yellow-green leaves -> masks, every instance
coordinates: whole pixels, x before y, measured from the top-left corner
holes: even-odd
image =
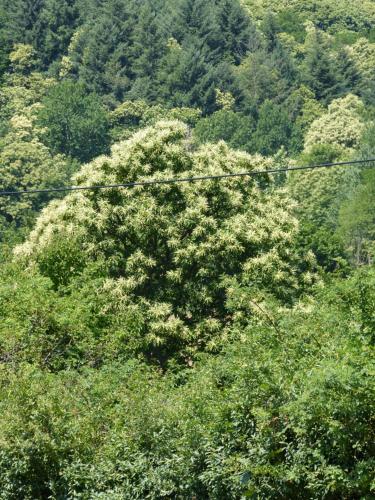
[[[364,110],[364,106],[361,100],[355,95],[349,94],[346,97],[334,100],[328,107],[328,112],[313,122],[305,138],[305,149],[308,153],[316,144],[328,144],[342,148],[344,157],[350,155],[357,146],[365,128],[365,122],[361,115]]]
[[[69,175],[70,165],[62,156],[52,156],[47,147],[41,143],[34,133],[31,120],[25,115],[14,115],[10,121],[10,129],[7,135],[3,138],[0,150],[0,190],[9,190],[41,189],[58,185],[64,182]],[[16,225],[23,224],[27,225],[33,218],[37,209],[48,200],[48,196],[38,195],[32,195],[28,197],[0,197],[0,210],[1,224],[11,223]]]
[[[35,66],[36,60],[36,53],[34,49],[31,45],[21,44],[16,44],[13,51],[10,53],[9,58],[11,64],[14,70],[21,73],[28,72]]]

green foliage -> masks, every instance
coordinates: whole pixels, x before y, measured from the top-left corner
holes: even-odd
[[[336,65],[336,71],[338,75],[337,80],[338,81],[336,91],[336,96],[342,96],[350,92],[356,92],[360,86],[361,74],[353,60],[352,60],[350,51],[346,48],[342,48],[338,53],[335,61]]]
[[[258,151],[264,155],[270,155],[275,154],[283,145],[287,150],[291,133],[291,126],[290,119],[287,112],[282,106],[275,104],[268,100],[267,99],[260,108],[259,113],[259,118],[256,130],[253,137],[252,151]]]
[[[9,21],[8,14],[5,9],[3,5],[0,4],[0,83],[4,74],[8,68],[9,62],[8,56],[11,50],[11,44],[9,39],[8,22]]]
[[[271,311],[278,328],[270,326],[264,314],[246,326],[241,321],[233,327],[233,340],[222,355],[203,359],[192,371],[161,376],[136,362],[106,366],[98,370],[68,371],[52,374],[26,364],[16,371],[4,365],[0,373],[1,392],[0,434],[2,445],[0,456],[0,485],[3,498],[44,498],[48,496],[80,498],[159,498],[163,496],[188,498],[238,499],[244,496],[299,498],[371,497],[373,493],[374,451],[373,403],[375,394],[372,379],[374,360],[370,342],[373,331],[374,272],[370,270],[318,293],[316,297],[298,305],[293,311]]]
[[[355,3],[350,0],[340,0],[334,3],[329,0],[317,0],[313,2],[306,0],[279,0],[275,2],[272,0],[242,0],[242,3],[249,8],[251,14],[255,15],[262,19],[270,9],[279,14],[283,14],[288,11],[293,13],[295,19],[301,19],[312,21],[318,26],[332,33],[340,32],[344,29],[347,29],[368,34],[375,20],[375,9],[372,0],[366,0],[361,2],[361,4]]]
[[[112,126],[111,135],[115,142],[124,139],[128,138],[136,131],[147,126],[152,125],[161,120],[179,120],[187,124],[192,127],[198,122],[201,117],[201,111],[191,108],[166,108],[160,105],[149,105],[144,101],[126,101],[114,109],[110,115],[111,124]]]
[[[1,275],[3,282],[0,294],[0,304],[1,314],[4,319],[0,332],[1,359],[3,363],[7,363],[11,366],[18,366],[21,361],[35,363],[43,368],[60,369],[65,366],[63,352],[68,351],[74,362],[74,350],[70,345],[74,336],[74,326],[69,321],[69,317],[64,317],[62,303],[54,293],[50,281],[32,270],[25,271],[18,266],[10,265],[1,267]],[[38,301],[34,300],[37,295]]]
[[[347,264],[344,247],[341,240],[335,232],[338,224],[338,216],[341,204],[351,195],[359,181],[358,168],[350,167],[323,170],[319,169],[301,173],[295,172],[288,177],[288,184],[291,194],[298,204],[297,209],[301,226],[299,245],[303,248],[312,250],[316,256],[319,263],[327,271],[334,271],[347,268]],[[341,158],[342,149],[336,145],[317,144],[309,152],[302,155],[300,159],[302,164],[311,165],[337,161]]]
[[[38,63],[39,69],[45,69],[58,59],[66,49],[78,20],[79,13],[76,0],[45,0],[42,2],[33,2],[29,0],[1,0],[0,5],[0,9],[6,13],[6,24],[3,28],[0,24],[0,33],[5,40],[5,46],[9,53],[13,44],[27,44],[32,46],[37,51],[39,59]]]
[[[304,16],[293,7],[285,7],[284,9],[277,13],[277,21],[280,31],[286,33],[291,34],[296,41],[300,43],[304,41],[306,33],[303,24]]]
[[[362,101],[356,96],[349,94],[346,97],[335,100],[328,106],[327,112],[313,122],[305,136],[305,150],[307,153],[318,144],[326,144],[342,150],[342,156],[349,156],[359,147],[360,141],[365,129],[364,112],[364,106]]]
[[[316,100],[313,92],[303,85],[291,93],[284,106],[288,112],[292,125],[289,149],[293,154],[300,153],[303,148],[304,137],[312,123],[323,115],[325,110],[323,106]]]
[[[16,45],[9,55],[11,66],[8,71],[4,76],[3,83],[0,88],[0,118],[5,134],[9,124],[9,120],[15,115],[26,115],[30,118],[41,100],[52,86],[56,83],[54,79],[46,77],[42,74],[33,70],[36,63],[35,52],[30,45]]]
[[[331,271],[347,265],[348,258],[355,265],[371,261],[372,248],[372,205],[371,201],[372,195],[371,181],[365,186],[361,186],[361,179],[358,169],[345,166],[345,170],[308,172],[303,175],[294,175],[289,178],[289,185],[293,196],[299,203],[299,211],[301,223],[301,246],[312,249],[321,265],[327,270]],[[351,157],[358,148],[363,148],[363,157],[372,157],[371,130],[367,131],[367,141],[362,138],[365,128],[363,103],[355,96],[349,95],[344,98],[333,101],[328,108],[328,111],[312,123],[305,137],[305,150],[300,159],[303,164],[309,165],[345,160]]]
[[[302,68],[302,72],[303,82],[313,90],[317,98],[324,102],[328,102],[337,95],[338,75],[335,67],[334,62],[330,56],[328,47],[329,47],[327,40],[322,32],[318,29],[310,28],[305,43],[305,55]]]
[[[365,102],[374,105],[374,95],[375,69],[375,43],[369,43],[365,38],[360,38],[350,49],[350,54],[360,74],[359,90]]]
[[[340,208],[338,231],[338,235],[342,238],[350,256],[356,266],[372,263],[375,257],[375,217],[374,210],[375,188],[375,171],[369,170],[363,174],[363,179],[361,183],[354,192],[349,200],[346,201]]]
[[[10,63],[14,71],[21,74],[29,74],[31,70],[35,68],[36,64],[36,55],[35,51],[31,45],[19,44],[15,44],[14,48],[9,57]]]
[[[40,131],[35,125],[35,114],[40,105],[38,101],[44,96],[56,82],[50,78],[45,78],[42,74],[33,71],[35,64],[35,53],[31,46],[21,44],[16,46],[9,56],[12,72],[5,74],[4,83],[0,91],[0,101],[2,105],[0,111],[1,129],[0,152],[1,174],[0,182],[1,190],[13,191],[31,189],[44,189],[56,187],[66,181],[74,169],[75,165],[61,155],[52,155],[46,146],[40,140]],[[10,237],[9,229],[20,229],[20,234],[30,227],[35,218],[36,212],[51,199],[51,195],[46,193],[40,193],[26,197],[2,197],[0,201],[0,215],[1,241],[5,236]]]
[[[60,155],[53,156],[33,133],[33,124],[31,119],[24,115],[14,115],[10,121],[8,133],[2,140],[0,146],[0,156],[1,172],[0,189],[7,191],[20,191],[30,189],[46,189],[59,186],[68,179],[74,168],[73,164]],[[0,197],[0,225],[2,232],[10,226],[17,227],[23,226],[28,228],[35,219],[36,212],[51,199],[51,194],[45,193],[41,193],[23,197]]]
[[[223,139],[231,148],[248,150],[251,141],[251,137],[254,129],[254,123],[251,118],[230,110],[222,109],[203,119],[198,122],[194,130],[194,135],[201,144],[209,142],[214,143]]]
[[[144,99],[153,102],[164,101],[175,107],[187,106],[199,107],[206,113],[214,110],[214,88],[227,86],[231,79],[226,73],[239,62],[250,48],[256,35],[250,20],[238,3],[226,0],[214,1],[189,0],[177,2],[160,1],[156,3],[146,0],[139,9],[137,1],[112,0],[104,5],[94,5],[90,2],[89,14],[83,10],[84,21],[76,32],[67,56],[62,59],[62,71],[68,70],[70,76],[76,76],[91,90],[105,95],[109,103],[116,104],[126,98],[136,100]]]
[[[98,96],[91,94],[87,94],[83,86],[69,81],[65,81],[54,86],[43,100],[38,115],[38,124],[46,129],[43,139],[54,153],[61,153],[76,159],[82,162],[86,162],[100,154],[108,152],[109,144],[109,117]]]
[[[239,88],[243,107],[255,114],[262,103],[267,99],[279,102],[287,98],[292,89],[295,76],[293,63],[288,52],[283,49],[281,45],[277,43],[270,54],[263,48],[258,49],[245,58],[240,65],[235,71],[238,88]]]

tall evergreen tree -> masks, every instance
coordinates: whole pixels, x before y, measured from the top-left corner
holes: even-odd
[[[8,13],[3,4],[4,2],[0,0],[0,82],[9,65],[9,54],[12,47],[10,30],[9,29],[9,17]]]
[[[256,49],[259,44],[259,38],[256,29],[249,16],[244,10],[238,1],[225,0],[218,1],[218,19],[220,31],[223,35],[225,58],[238,65],[246,54]]]
[[[6,27],[1,27],[2,23],[0,20],[0,35],[5,46],[2,51],[10,51],[12,46],[16,43],[23,43],[32,45],[37,51],[41,69],[48,69],[51,63],[62,56],[68,47],[70,39],[79,21],[79,12],[77,0],[0,0],[0,11],[5,13],[0,18],[5,19]]]
[[[205,54],[205,48],[201,46],[199,40],[194,35],[186,42],[184,47],[175,46],[171,48],[169,53],[161,64],[161,70],[159,74],[159,79],[161,86],[160,90],[164,99],[169,101],[176,106],[187,106],[200,107],[206,112],[213,111],[215,107],[215,90],[216,86],[215,72],[215,68],[206,61]]]
[[[66,51],[72,36],[79,23],[79,10],[76,0],[44,0],[43,6],[38,17],[38,21],[34,27],[34,38],[31,42],[37,51],[43,68],[48,68],[51,63],[61,57]]]
[[[252,146],[253,150],[265,155],[271,155],[276,153],[281,146],[288,148],[292,126],[287,111],[281,106],[276,104],[269,100],[266,100],[259,110],[259,119],[256,131],[253,136],[253,142]]]
[[[92,91],[110,95],[116,100],[122,100],[124,95],[130,88],[130,81],[134,79],[133,64],[133,33],[138,18],[135,2],[129,2],[125,0],[111,0],[99,5],[92,19],[92,13],[79,34],[79,40],[71,55],[78,78]]]
[[[343,47],[339,52],[336,59],[336,66],[337,84],[335,90],[335,96],[339,97],[344,95],[348,93],[352,93],[359,89],[361,78],[360,74],[353,60],[349,55],[347,48]]]
[[[317,98],[326,102],[330,101],[336,94],[336,90],[338,82],[338,76],[336,72],[335,64],[329,53],[328,48],[323,39],[323,34],[319,29],[315,29],[308,34],[308,40],[306,44],[306,53],[302,68],[302,81],[313,90]]]
[[[220,1],[182,0],[175,15],[173,36],[176,43],[170,49],[160,64],[160,75],[161,94],[165,100],[170,96],[171,102],[177,105],[199,106],[205,114],[210,113],[216,110],[215,92],[217,88],[222,90],[231,89],[233,82],[232,64],[238,64],[256,41],[255,30],[237,2]]]
[[[280,28],[278,24],[277,19],[273,13],[269,11],[266,16],[262,23],[261,28],[262,33],[264,38],[264,47],[267,52],[271,52],[277,48],[279,44],[277,35],[280,31]]]
[[[166,32],[163,6],[160,1],[156,2],[147,1],[140,10],[139,19],[134,31],[134,45],[133,49],[134,67],[133,69],[135,77],[130,94],[131,98],[145,98],[150,101],[157,100],[158,88],[156,77],[161,58],[167,51],[167,43],[168,37]]]

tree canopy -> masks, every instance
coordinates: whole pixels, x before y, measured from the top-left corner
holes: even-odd
[[[313,281],[313,261],[301,263],[298,255],[286,250],[286,243],[294,241],[297,231],[297,222],[290,213],[291,201],[283,190],[274,188],[272,178],[266,176],[258,182],[240,179],[221,182],[213,181],[199,183],[171,184],[120,190],[107,190],[96,192],[74,192],[44,210],[27,242],[17,249],[17,253],[38,264],[41,272],[51,279],[57,288],[69,285],[68,268],[73,280],[76,274],[84,276],[92,264],[99,266],[103,281],[99,289],[114,314],[121,315],[132,329],[125,327],[121,335],[125,338],[131,335],[134,347],[150,356],[170,357],[177,347],[180,355],[193,355],[198,348],[215,348],[230,316],[227,305],[232,287],[251,288],[254,295],[268,293],[288,302]],[[146,128],[128,140],[115,146],[110,157],[100,157],[84,167],[74,180],[79,185],[113,184],[118,182],[193,176],[272,168],[272,160],[232,151],[223,143],[203,147],[192,153],[186,138],[188,127],[180,122],[159,122],[152,128]],[[136,323],[138,332],[136,341],[133,329]],[[303,275],[296,274],[305,267]]]

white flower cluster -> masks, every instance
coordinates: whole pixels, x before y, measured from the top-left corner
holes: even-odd
[[[335,100],[330,104],[326,113],[312,123],[308,132],[305,138],[305,151],[308,152],[317,144],[325,144],[334,145],[342,148],[349,153],[357,147],[363,133],[365,127],[365,123],[361,116],[364,106],[361,100],[355,95],[350,94],[345,97]]]

